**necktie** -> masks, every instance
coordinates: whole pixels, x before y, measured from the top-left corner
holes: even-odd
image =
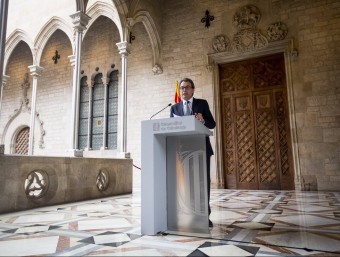
[[[184,104],[184,115],[186,116],[191,115],[190,105],[190,101],[185,101]]]

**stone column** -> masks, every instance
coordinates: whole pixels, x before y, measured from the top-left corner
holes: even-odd
[[[0,93],[0,120],[1,118],[1,110],[2,106],[3,94],[3,90],[6,85],[7,82],[9,78],[9,76],[5,75],[3,75],[2,78],[2,84],[0,86],[1,86]]]
[[[72,123],[71,144],[71,148],[74,152],[74,155],[79,155],[78,151],[76,151],[78,147],[78,139],[79,117],[79,107],[80,73],[80,62],[81,52],[82,38],[83,32],[86,28],[88,22],[91,18],[82,12],[80,10],[74,14],[70,15],[71,18],[74,25],[74,29],[75,35],[73,48],[73,56],[70,56],[71,62],[73,65],[73,81],[72,104]]]
[[[123,153],[123,157],[126,158],[130,158],[130,154],[128,153],[127,152],[127,146],[126,148],[127,142],[127,57],[130,52],[129,51],[129,46],[128,42],[124,41],[116,44],[118,48],[122,61],[122,75],[121,94],[121,98],[122,100],[120,120],[119,124],[121,129],[120,130],[122,134],[122,138],[119,150]]]
[[[31,110],[29,139],[29,144],[28,155],[33,155],[34,138],[36,109],[37,86],[38,82],[38,78],[43,70],[43,68],[39,66],[35,65],[32,65],[28,67],[30,70],[31,75],[33,78],[32,96],[31,105]]]
[[[3,66],[4,58],[5,46],[6,38],[7,22],[8,4],[8,0],[0,0],[0,82],[2,82],[3,72]],[[1,91],[1,95],[2,97],[2,93]]]
[[[9,78],[9,76],[5,75],[3,75],[2,80],[2,84],[0,86],[1,86],[0,95],[0,122],[1,120],[1,116],[2,118],[1,114],[3,95],[3,90]],[[4,150],[5,150],[4,144],[0,144],[0,154],[4,154]],[[1,139],[1,135],[0,137]]]

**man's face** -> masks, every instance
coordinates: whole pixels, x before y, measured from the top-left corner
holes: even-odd
[[[192,87],[190,82],[183,81],[180,85],[181,98],[185,100],[189,100],[192,97],[194,93],[194,89]]]

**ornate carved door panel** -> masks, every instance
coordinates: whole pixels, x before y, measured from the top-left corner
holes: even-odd
[[[220,65],[220,88],[223,135],[223,164],[226,183],[226,188],[249,189],[293,189],[294,187],[290,141],[286,88],[284,58],[282,53],[250,60]]]

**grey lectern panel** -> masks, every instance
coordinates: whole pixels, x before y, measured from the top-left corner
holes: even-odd
[[[213,133],[200,122],[196,120],[194,116],[184,116],[182,117],[142,121],[141,148],[141,164],[142,168],[141,181],[141,234],[154,235],[159,232],[169,230],[168,225],[168,215],[170,218],[170,223],[173,229],[175,225],[182,229],[182,217],[187,222],[196,222],[196,217],[200,222],[203,214],[197,210],[208,208],[200,203],[206,195],[206,191],[201,184],[204,180],[197,174],[206,174],[205,169],[205,155],[199,154],[200,152],[204,152],[205,142],[191,139],[192,135],[200,136],[202,141],[208,135]],[[188,182],[190,178],[197,182],[197,187],[180,187],[183,188],[191,188],[190,194],[185,191],[177,197],[177,182],[181,176],[186,178],[185,183],[192,185],[193,181]],[[185,200],[178,206],[173,202],[174,208],[169,209],[167,193],[171,193],[173,197],[181,199],[180,196]],[[182,148],[178,155],[176,151],[178,147],[187,143],[191,144],[196,141],[193,148],[188,156],[184,155],[188,148]],[[176,167],[179,165],[177,160],[183,161],[182,169],[178,169],[181,173],[177,176],[177,169],[167,170],[167,163]],[[177,137],[182,137],[183,141],[177,141],[172,150],[167,148],[167,140],[170,142]],[[167,174],[171,172],[176,175],[176,180],[169,184],[167,189]],[[195,201],[187,200],[195,195]],[[203,148],[197,147],[196,143],[201,145]],[[206,226],[208,226],[208,218],[206,218]],[[189,212],[185,204],[188,204]],[[201,169],[196,169],[197,165]],[[198,199],[196,196],[200,192]],[[173,187],[174,191],[170,191]],[[190,172],[195,175],[190,175]]]
[[[171,136],[167,137],[167,181],[167,225],[169,231],[173,231],[195,233],[208,233],[208,214],[206,160],[206,152],[205,135],[187,135],[185,136]]]

